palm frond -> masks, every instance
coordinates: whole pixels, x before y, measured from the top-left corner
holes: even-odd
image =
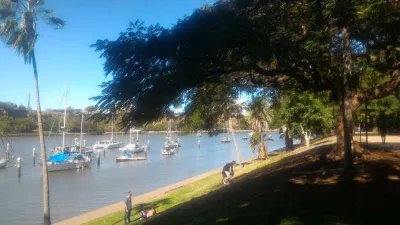
[[[15,11],[13,9],[13,3],[9,0],[0,0],[0,20],[2,20],[6,19],[15,15]]]
[[[34,0],[31,2],[34,2],[34,6],[39,6],[44,4],[46,2],[43,0]]]
[[[1,36],[6,40],[10,38],[10,37],[17,28],[18,26],[17,20],[15,19],[7,19],[2,25],[1,23],[0,32]]]
[[[50,9],[44,9],[40,7],[44,2],[44,0],[31,0],[27,1],[13,0],[0,0],[0,36],[7,46],[14,48],[18,54],[23,56],[26,63],[31,63],[31,53],[35,46],[38,35],[36,29],[36,25],[39,19],[44,17],[45,20],[51,25],[56,27],[56,29],[64,27],[66,22],[61,19],[53,16],[54,10]]]
[[[66,25],[65,21],[57,17],[52,16],[47,18],[48,24],[55,27],[55,29],[59,29],[65,27]]]
[[[36,10],[36,11],[38,15],[43,14],[46,16],[49,16],[55,12],[53,9],[46,9],[40,8]]]

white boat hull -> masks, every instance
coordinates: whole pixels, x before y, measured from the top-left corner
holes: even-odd
[[[162,155],[170,155],[174,154],[175,150],[173,149],[162,149],[161,151]]]
[[[5,159],[0,159],[0,169],[2,169],[6,167],[7,165],[7,160]]]
[[[103,149],[104,147],[104,145],[99,144],[95,144],[93,147],[93,149]]]
[[[108,144],[103,148],[107,149],[111,149],[120,148],[122,147],[122,143],[110,143],[112,144]]]
[[[131,153],[137,153],[144,152],[146,148],[147,147],[143,145],[129,144],[124,148],[120,150],[125,151]]]
[[[52,164],[48,165],[48,172],[61,171],[66,170],[79,169],[84,168],[90,166],[90,163],[86,162],[84,163],[68,163]]]
[[[52,172],[59,171],[77,169],[82,169],[90,166],[90,161],[87,161],[83,162],[73,162],[55,163],[47,162],[48,168],[48,172]]]
[[[132,161],[136,161],[147,160],[147,157],[130,157],[122,156],[117,158],[116,157],[116,162],[123,162]]]

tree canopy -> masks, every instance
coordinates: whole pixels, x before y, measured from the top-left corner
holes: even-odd
[[[222,114],[224,102],[236,95],[239,88],[267,87],[312,89],[316,91],[331,90],[332,98],[338,100],[341,95],[345,68],[343,36],[341,30],[344,26],[348,29],[352,56],[352,76],[349,83],[352,93],[351,109],[356,109],[362,101],[383,97],[393,92],[400,83],[399,62],[400,13],[395,6],[380,0],[323,0],[289,1],[234,0],[230,1],[218,1],[195,11],[192,15],[179,20],[176,25],[168,30],[157,25],[146,26],[141,22],[130,23],[129,28],[115,40],[99,40],[94,46],[106,60],[104,67],[106,75],[111,74],[113,79],[102,84],[102,95],[94,98],[103,113],[122,108],[129,109],[123,120],[125,126],[140,124],[157,118],[170,109],[171,104],[185,104],[185,112],[192,113],[201,105]],[[367,69],[381,73],[386,78],[381,80],[374,86],[362,87],[360,80]]]
[[[291,127],[293,135],[297,138],[305,139],[307,147],[309,143],[311,135],[315,134],[322,135],[326,135],[334,128],[336,111],[332,104],[327,92],[313,93],[309,91],[298,93],[291,91],[280,92],[280,101],[277,101],[274,105],[274,111],[275,125],[282,126],[287,126]]]

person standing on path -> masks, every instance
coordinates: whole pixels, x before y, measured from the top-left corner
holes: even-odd
[[[132,194],[129,190],[128,195],[125,201],[125,212],[124,221],[125,225],[131,222],[130,217],[132,209],[132,205],[131,198]]]

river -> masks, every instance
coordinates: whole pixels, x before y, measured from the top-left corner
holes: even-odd
[[[134,196],[142,194],[206,172],[223,166],[228,161],[237,160],[237,156],[233,142],[225,144],[220,143],[221,136],[209,137],[206,133],[200,138],[193,134],[179,137],[182,146],[177,153],[171,156],[163,156],[160,152],[164,142],[165,134],[142,134],[138,137],[143,144],[150,140],[150,148],[147,161],[135,162],[116,163],[115,158],[121,154],[119,150],[107,150],[105,157],[101,153],[101,162],[99,167],[94,157],[92,167],[81,170],[72,170],[49,173],[51,214],[52,222],[56,222],[68,218],[121,201],[125,198],[127,191],[132,191]],[[23,160],[20,174],[15,165],[10,165],[5,169],[0,169],[0,224],[10,224],[31,225],[42,224],[43,218],[42,177],[39,161],[39,144],[38,137],[9,137],[10,142],[17,156]],[[255,156],[251,151],[249,145],[249,140],[240,139],[248,133],[235,133],[242,160],[250,159]],[[267,141],[267,147],[269,151],[275,150],[284,146],[284,141],[278,138],[278,133],[271,133],[275,141]],[[86,143],[91,146],[97,141],[109,139],[109,136],[85,136]],[[61,144],[61,136],[47,139],[46,143],[49,148]],[[32,148],[36,148],[37,157],[35,166],[32,161]],[[67,136],[67,143],[73,142],[74,136]],[[0,157],[4,154],[1,146],[0,147]],[[117,137],[126,141],[128,137]],[[200,148],[197,147],[198,140],[200,140]],[[174,135],[175,139],[179,136]]]

